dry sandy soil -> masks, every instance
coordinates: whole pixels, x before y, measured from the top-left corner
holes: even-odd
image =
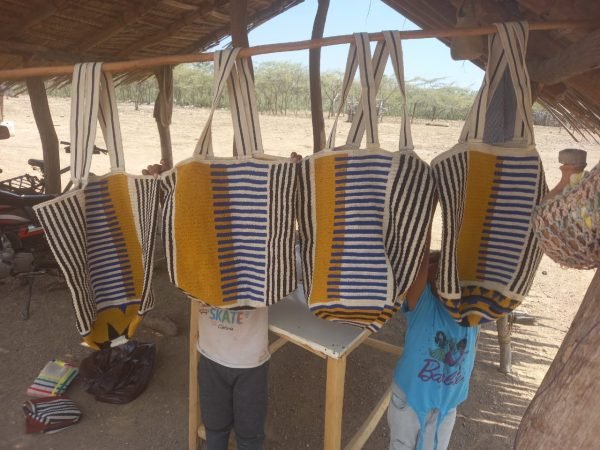
[[[97,402],[85,392],[80,382],[76,380],[68,393],[82,409],[84,415],[81,424],[56,435],[25,435],[21,404],[27,398],[24,391],[47,360],[56,357],[78,362],[90,352],[79,345],[68,292],[49,276],[36,281],[30,319],[24,322],[21,317],[27,290],[12,279],[2,280],[0,291],[0,449],[115,449],[182,449],[187,447],[188,304],[185,298],[167,282],[164,268],[158,267],[155,286],[159,299],[156,313],[169,317],[179,328],[178,336],[166,337],[143,327],[136,337],[140,340],[156,342],[158,353],[154,376],[146,392],[128,405],[110,405]],[[593,273],[563,269],[544,257],[529,297],[522,306],[538,320],[535,326],[516,325],[513,330],[513,376],[497,372],[498,350],[494,325],[485,326],[481,336],[469,399],[460,407],[450,449],[511,449],[518,424],[568,329]],[[289,344],[273,356],[270,369],[268,449],[322,448],[325,361]],[[360,347],[349,357],[345,397],[344,436],[346,443],[390,382],[395,361],[388,355],[368,347]],[[27,96],[6,100],[6,119],[17,121],[17,136],[0,143],[0,164],[5,178],[27,172],[27,158],[41,158],[41,148]],[[128,170],[137,173],[146,165],[159,159],[160,147],[150,104],[135,111],[133,105],[119,104]],[[294,151],[305,155],[311,153],[311,123],[308,117],[261,117],[266,150],[282,156]],[[175,108],[172,129],[175,161],[190,156],[207,114],[207,110]],[[417,122],[412,130],[418,154],[428,161],[457,142],[461,123],[450,123],[448,127],[433,127]],[[553,128],[538,127],[536,131],[538,148],[543,158],[550,186],[559,179],[557,151],[575,144],[566,132]],[[226,156],[231,150],[231,134],[227,112],[218,112],[214,131],[216,152]],[[60,140],[68,140],[69,100],[51,98],[50,104]],[[385,326],[378,338],[396,344],[403,342],[404,321],[397,316]],[[398,121],[386,120],[380,127],[384,148],[393,149],[397,141]],[[388,431],[386,421],[382,420],[364,448],[387,449]],[[583,143],[592,164],[600,160],[600,146]],[[92,170],[102,174],[108,167],[108,157],[96,156]],[[439,245],[440,222],[437,218],[434,231],[434,245]],[[64,166],[68,164],[68,154],[60,156]],[[348,124],[342,124],[339,140]]]

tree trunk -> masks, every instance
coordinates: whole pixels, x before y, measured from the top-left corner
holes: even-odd
[[[230,29],[233,47],[249,47],[247,28],[248,27],[247,20],[247,0],[232,0],[230,3]],[[238,152],[234,141],[233,146],[233,154],[237,157]],[[250,60],[250,70],[253,77],[253,68]]]
[[[159,88],[159,92],[156,98],[153,115],[156,121],[161,144],[161,160],[166,161],[170,168],[173,166],[172,147],[170,131],[170,126],[172,118],[173,104],[173,70],[172,66],[164,66],[155,72]]]
[[[40,78],[28,78],[26,82],[34,117],[40,136],[42,146],[44,165],[44,173],[46,193],[59,194],[61,190],[59,144],[48,103],[44,81]]]
[[[532,449],[589,449],[598,447],[598,429],[600,422],[600,390],[597,382],[600,371],[600,287],[600,271],[597,270],[570,328],[556,356],[521,422],[515,441],[515,449],[521,450]]]
[[[324,148],[326,142],[322,102],[320,68],[321,48],[309,49],[309,75],[310,83],[311,111],[313,130],[313,151],[317,152]],[[318,39],[323,37],[324,30],[329,4],[329,0],[319,0],[312,33],[312,39]]]

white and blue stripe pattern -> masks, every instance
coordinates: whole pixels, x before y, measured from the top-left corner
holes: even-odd
[[[388,278],[390,270],[387,261],[383,239],[383,225],[387,186],[393,157],[381,154],[358,156],[340,156],[335,158],[335,195],[336,203],[334,219],[333,241],[328,280],[328,301],[338,300],[349,301],[356,300],[381,302],[381,307],[375,309],[381,310],[388,297]]]
[[[251,302],[263,302],[264,296],[268,226],[268,195],[269,165],[248,161],[230,164],[211,163],[211,179],[214,193],[213,200],[215,219],[215,229],[218,246],[218,255],[222,283],[223,303]]]
[[[121,233],[118,220],[110,199],[108,189],[108,180],[91,181],[85,189],[85,212],[87,227],[87,252],[91,283],[93,290],[98,311],[113,306],[118,306],[124,310],[129,304],[140,303],[140,299],[135,299],[135,291],[131,266],[124,236]]]
[[[530,222],[531,212],[534,206],[538,201],[538,192],[540,168],[539,156],[498,156],[496,166],[492,188],[483,230],[484,234],[479,255],[477,273],[483,280],[505,284],[510,283],[517,271],[523,250],[523,244],[531,234]]]

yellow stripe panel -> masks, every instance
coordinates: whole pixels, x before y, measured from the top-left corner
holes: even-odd
[[[213,194],[210,176],[210,165],[205,163],[191,162],[178,168],[175,192],[174,231],[174,239],[177,244],[175,257],[178,286],[190,295],[214,306],[222,305],[221,279],[215,231],[213,198]]]
[[[120,230],[124,239],[127,250],[128,260],[131,266],[132,278],[133,285],[135,289],[135,295],[128,299],[140,299],[142,294],[144,277],[143,272],[142,253],[141,246],[134,220],[129,189],[128,177],[124,174],[117,174],[109,177],[107,181],[107,187],[114,210],[119,223]]]
[[[459,278],[463,280],[474,280],[478,279],[476,271],[484,223],[492,190],[496,161],[496,156],[473,151],[469,153],[468,173],[466,187],[464,215],[458,239],[457,251]]]
[[[327,302],[327,285],[333,239],[333,232],[335,201],[335,157],[345,155],[341,153],[337,155],[331,155],[318,158],[314,160],[315,200],[316,224],[319,224],[316,230],[316,238],[313,275],[313,284],[308,304],[315,304]]]

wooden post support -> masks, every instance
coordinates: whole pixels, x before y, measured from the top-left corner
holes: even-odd
[[[232,0],[230,3],[230,32],[232,40],[232,45],[235,47],[249,47],[249,43],[247,29],[248,25],[247,20],[248,19],[247,12],[247,0]],[[234,141],[233,146],[233,154],[237,156],[237,149]],[[253,75],[252,62],[250,60],[250,69]]]
[[[40,136],[42,146],[44,165],[44,173],[46,193],[59,194],[61,190],[59,144],[48,103],[44,81],[39,78],[28,78],[26,82],[33,113]]]
[[[166,161],[170,168],[173,166],[172,145],[170,131],[170,126],[172,118],[173,106],[173,66],[163,66],[154,72],[158,83],[159,91],[155,103],[153,115],[156,121],[161,145],[161,160]]]
[[[514,448],[518,450],[563,448],[568,449],[589,449],[598,447],[598,429],[600,422],[600,390],[597,382],[600,371],[600,313],[600,270],[597,270],[577,313],[563,342],[543,381],[523,417],[516,436]]]
[[[496,321],[498,338],[500,358],[499,367],[499,371],[505,374],[509,374],[512,373],[512,361],[511,338],[511,332],[512,326],[507,315]]]
[[[338,359],[327,357],[326,391],[325,414],[324,449],[331,450],[341,450],[343,406],[346,360],[346,355]]]
[[[325,148],[326,143],[322,101],[320,69],[321,48],[314,48],[309,50],[309,75],[311,103],[311,114],[313,129],[313,152],[317,152]],[[314,22],[312,34],[312,39],[319,39],[323,37],[324,30],[329,4],[329,0],[319,0]]]
[[[190,323],[189,346],[189,409],[188,440],[189,450],[197,450],[198,433],[198,429],[200,422],[200,412],[198,386],[198,354],[196,346],[198,335],[198,318],[200,303],[192,300],[190,308]]]

